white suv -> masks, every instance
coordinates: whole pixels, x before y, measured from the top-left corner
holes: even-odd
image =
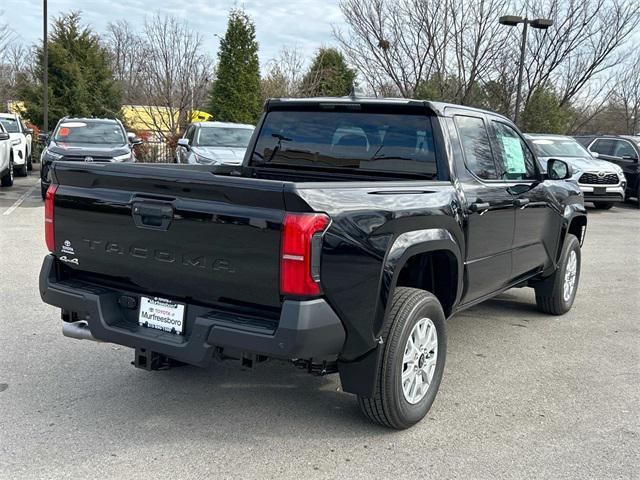
[[[13,161],[12,142],[9,134],[0,122],[0,185],[4,187],[8,187],[13,185]]]
[[[20,116],[8,113],[0,113],[0,122],[11,137],[11,142],[13,151],[14,167],[15,174],[19,176],[27,176],[28,171],[32,170],[32,138],[33,130],[26,127]]]

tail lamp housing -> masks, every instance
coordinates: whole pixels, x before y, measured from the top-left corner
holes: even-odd
[[[54,223],[54,203],[57,186],[53,184],[49,186],[45,196],[45,240],[47,247],[50,252],[55,252]]]
[[[310,213],[288,213],[284,216],[281,244],[280,279],[280,294],[285,295],[308,296],[318,296],[321,292],[319,271],[322,236],[331,221],[326,214]]]

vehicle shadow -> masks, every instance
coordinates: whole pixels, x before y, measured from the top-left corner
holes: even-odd
[[[68,416],[112,426],[126,436],[132,427],[136,429],[137,443],[147,434],[157,442],[171,442],[188,430],[190,436],[206,439],[216,432],[223,432],[230,441],[245,442],[247,436],[303,436],[305,440],[359,438],[373,433],[393,435],[397,432],[369,423],[360,412],[355,396],[341,391],[338,375],[315,377],[284,361],[268,361],[252,369],[242,368],[239,361],[216,362],[206,369],[187,366],[164,371],[147,372],[135,369],[129,364],[132,354],[130,349],[112,345],[83,342],[83,347],[74,352],[83,368],[73,371],[70,377],[62,380],[70,384],[50,405],[56,416]],[[537,312],[535,308],[522,294],[507,293],[460,314],[449,321],[449,343],[457,352],[476,351],[487,346],[485,337],[481,348],[478,342],[488,322],[503,334],[493,337],[496,343],[513,333],[513,326],[526,326],[527,317],[551,318]],[[429,429],[434,419],[434,410],[452,408],[442,397],[442,391],[432,411],[420,427]],[[115,419],[126,419],[126,425],[114,425]],[[449,389],[457,389],[456,385],[448,385]]]

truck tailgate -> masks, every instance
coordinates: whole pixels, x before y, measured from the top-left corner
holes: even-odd
[[[218,303],[254,307],[280,308],[279,282],[280,240],[284,211],[283,182],[214,175],[209,171],[179,167],[113,165],[76,165],[60,163],[55,165],[53,179],[58,186],[55,196],[55,220],[54,224],[55,254],[68,268],[70,275],[86,276],[99,275],[101,279],[126,284],[139,292],[166,298],[206,304]]]

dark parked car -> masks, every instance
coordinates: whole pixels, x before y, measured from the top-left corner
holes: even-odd
[[[619,165],[622,169],[626,178],[626,199],[635,198],[640,206],[640,170],[639,166],[640,152],[640,136],[616,135],[584,135],[574,137],[591,152],[597,153],[599,158]]]
[[[422,419],[434,401],[444,369],[447,343],[446,318],[512,287],[534,287],[538,309],[557,316],[572,308],[579,282],[581,249],[587,222],[581,192],[566,161],[551,159],[544,175],[526,141],[510,120],[496,114],[460,106],[412,100],[335,98],[268,101],[241,166],[186,165],[179,169],[150,164],[127,165],[55,162],[46,202],[45,233],[50,254],[45,257],[40,276],[42,301],[61,308],[64,336],[110,342],[135,348],[134,365],[148,370],[166,368],[176,361],[203,366],[215,359],[235,358],[250,366],[270,357],[289,360],[315,374],[339,372],[344,391],[356,394],[364,414],[373,421],[392,428],[407,428]]]
[[[116,119],[86,118],[75,118],[65,117],[59,121],[51,136],[42,133],[41,139],[45,144],[41,156],[41,189],[43,200],[50,182],[50,166],[55,161],[108,162],[136,162],[134,147],[143,141],[132,134],[127,134],[121,122]]]

